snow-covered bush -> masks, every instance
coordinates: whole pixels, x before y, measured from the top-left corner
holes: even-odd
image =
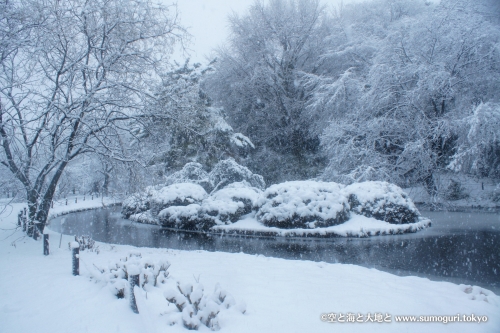
[[[197,184],[203,187],[207,192],[211,191],[213,186],[210,182],[208,173],[204,170],[203,171],[203,166],[199,163],[191,162],[184,165],[182,169],[166,177],[165,185],[170,185],[178,183],[192,183]]]
[[[126,257],[121,259],[117,262],[110,263],[108,267],[102,268],[92,265],[96,270],[90,277],[97,282],[103,282],[108,285],[109,290],[118,298],[130,298],[130,288],[129,275],[139,274],[139,288],[148,294],[135,291],[134,294],[141,312],[140,305],[146,303],[148,298],[152,299],[158,316],[163,316],[170,325],[178,324],[195,331],[203,325],[215,331],[220,329],[218,314],[222,312],[246,313],[246,305],[242,302],[236,303],[234,298],[217,284],[212,292],[207,292],[198,280],[194,283],[174,280],[169,274],[170,262],[163,260],[152,260],[148,258],[143,258],[140,253],[131,253]]]
[[[214,191],[221,189],[232,183],[245,181],[253,187],[263,190],[265,187],[265,183],[263,177],[259,175],[253,173],[247,168],[238,164],[234,159],[230,158],[217,163],[209,175],[209,179],[214,187]]]
[[[230,184],[224,188],[212,193],[210,197],[216,200],[227,202],[233,201],[234,202],[241,202],[244,207],[240,215],[244,215],[249,213],[253,210],[261,196],[263,192],[258,188],[252,187],[248,182],[244,181],[242,182],[237,182]]]
[[[358,214],[395,224],[412,223],[417,222],[420,214],[412,201],[404,191],[400,187],[386,182],[374,181],[355,183],[345,187],[342,192],[348,198],[351,211]]]
[[[158,215],[159,223],[164,227],[186,230],[206,230],[210,228],[213,224],[209,222],[203,221],[199,219],[201,208],[200,204],[196,203],[185,206],[171,206],[164,209],[160,211]]]
[[[257,219],[267,226],[283,228],[313,228],[326,227],[343,223],[349,218],[349,206],[347,198],[341,192],[343,185],[335,183],[308,181],[294,181],[273,185],[266,190],[258,203],[259,209],[257,213]]]
[[[447,200],[454,201],[468,198],[470,194],[466,193],[466,190],[459,181],[452,179],[451,179],[449,184],[444,194],[444,195]]]
[[[233,297],[228,293],[217,285],[213,293],[206,293],[202,284],[198,283],[194,284],[188,283],[177,283],[176,289],[172,288],[164,292],[164,297],[169,303],[174,304],[177,309],[180,316],[171,315],[171,324],[182,322],[185,327],[190,330],[197,330],[202,324],[214,331],[220,329],[219,322],[217,316],[220,312],[236,306],[243,315],[246,311],[246,306],[242,303],[237,305]]]
[[[96,252],[98,255],[100,251],[99,248],[100,247],[95,245],[95,241],[89,236],[85,235],[86,236],[75,236],[75,241],[78,242],[79,246],[79,250],[82,251],[88,250],[90,252]]]
[[[141,192],[139,193],[135,193],[125,199],[122,203],[121,213],[124,218],[129,218],[131,215],[140,213],[149,210],[150,206],[149,205],[149,200],[148,196],[146,192]]]
[[[158,213],[166,208],[173,206],[186,206],[200,202],[207,197],[207,193],[200,185],[189,183],[179,183],[166,186],[152,193],[150,197],[150,207],[152,216],[158,215]]]
[[[128,293],[128,289],[129,267],[139,271],[139,283],[142,288],[146,288],[146,286],[156,287],[160,284],[165,284],[169,276],[168,268],[171,266],[168,261],[162,260],[155,262],[143,257],[140,253],[130,253],[127,257],[121,258],[118,262],[110,263],[107,268],[100,268],[94,265],[98,270],[100,274],[95,278],[109,284],[109,287],[112,293],[119,298],[124,298]]]

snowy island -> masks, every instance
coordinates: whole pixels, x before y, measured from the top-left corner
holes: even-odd
[[[199,163],[189,163],[181,170],[167,177],[165,184],[147,187],[144,192],[133,194],[122,203],[122,217],[141,223],[156,224],[169,229],[192,231],[261,236],[330,237],[365,237],[377,235],[399,234],[419,231],[431,225],[430,220],[421,216],[411,199],[398,186],[385,182],[372,181],[352,184],[347,186],[332,182],[304,181],[292,181],[273,185],[265,189],[265,183],[262,176],[254,174],[248,169],[238,164],[231,158],[218,163],[210,173],[205,172]]]

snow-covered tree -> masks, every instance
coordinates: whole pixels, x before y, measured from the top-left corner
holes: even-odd
[[[0,163],[9,169],[22,184],[26,192],[30,220],[36,222],[41,231],[46,223],[49,206],[63,172],[70,162],[82,154],[97,153],[116,158],[124,157],[119,135],[127,129],[131,117],[144,118],[142,111],[147,100],[153,98],[148,88],[155,79],[155,71],[161,67],[163,58],[170,53],[173,43],[184,35],[173,8],[156,5],[149,1],[121,0],[70,0],[66,1],[50,0],[34,0],[18,1],[14,0],[1,2],[0,27],[1,60],[0,75],[0,134],[1,140]]]
[[[321,139],[330,159],[330,163],[325,173],[325,178],[349,178],[353,181],[376,179],[393,181],[401,185],[416,183],[423,184],[431,195],[436,195],[433,173],[446,167],[454,154],[459,134],[456,130],[456,121],[463,118],[474,105],[481,101],[488,101],[498,98],[499,81],[498,52],[499,29],[475,11],[473,4],[465,1],[442,1],[439,5],[419,8],[415,7],[406,10],[395,18],[379,18],[386,22],[379,25],[379,39],[375,45],[371,39],[367,43],[375,47],[372,57],[368,59],[368,72],[350,68],[337,79],[323,80],[332,87],[320,86],[315,96],[319,99],[314,105],[326,105],[331,107],[332,121]],[[349,91],[356,96],[348,99],[343,91]],[[386,6],[387,2],[375,2],[372,6]],[[355,21],[350,27],[351,33],[358,29]],[[352,109],[342,112],[341,105],[347,105]],[[360,5],[350,8],[356,10]]]
[[[160,172],[170,173],[181,169],[186,163],[195,162],[202,164],[208,171],[217,163],[224,158],[232,157],[238,160],[245,158],[254,147],[253,143],[241,133],[236,133],[226,121],[223,109],[211,106],[211,101],[202,87],[202,79],[209,73],[213,71],[213,62],[206,67],[199,64],[190,65],[187,60],[184,65],[165,74],[161,84],[156,91],[156,100],[146,109],[155,116],[135,125],[132,146],[141,147],[142,157],[149,166],[156,166]]]
[[[241,16],[234,14],[229,19],[231,31],[227,47],[219,49],[216,67],[217,71],[209,82],[210,91],[215,103],[224,107],[234,128],[248,136],[257,147],[247,165],[273,183],[286,179],[309,177],[316,174],[320,165],[318,158],[319,139],[310,129],[309,122],[304,111],[309,94],[301,80],[304,75],[321,70],[322,62],[320,56],[325,48],[330,32],[325,8],[317,0],[272,0],[267,2],[255,1],[246,14]]]

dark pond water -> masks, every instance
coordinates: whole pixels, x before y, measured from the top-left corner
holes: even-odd
[[[301,239],[246,237],[240,236],[220,236],[163,230],[156,226],[134,223],[120,217],[119,207],[68,214],[50,221],[50,229],[66,234],[88,235],[97,241],[115,244],[125,244],[144,247],[233,252],[241,252],[297,260],[306,260],[353,264],[374,268],[402,276],[414,275],[428,278],[432,280],[479,285],[500,294],[500,214],[477,212],[468,213],[458,212],[421,212],[432,220],[434,226],[415,234],[384,236],[365,238]]]

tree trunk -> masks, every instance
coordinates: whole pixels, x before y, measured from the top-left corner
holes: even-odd
[[[437,196],[438,190],[437,191],[437,186],[434,180],[433,175],[434,174],[430,173],[423,179],[423,183],[425,188],[427,192],[430,196],[431,197],[431,201],[434,202]]]

